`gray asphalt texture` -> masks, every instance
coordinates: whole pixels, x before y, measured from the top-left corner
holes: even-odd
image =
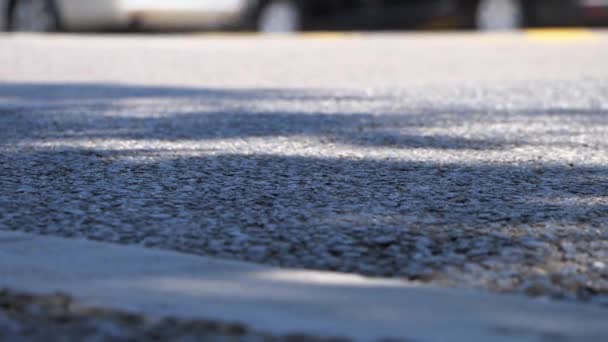
[[[254,331],[245,325],[238,323],[229,323],[200,319],[188,320],[172,317],[158,317],[89,306],[79,302],[64,294],[58,293],[41,296],[14,292],[9,290],[0,289],[0,337],[1,341],[22,342],[47,342],[52,335],[52,340],[66,342],[95,341],[236,341],[279,342],[350,342],[347,338],[329,337],[325,338],[299,333],[283,336],[278,336],[267,333]]]
[[[158,36],[0,36],[0,228],[147,246],[283,266],[331,270],[402,278],[443,286],[455,286],[588,301],[608,306],[608,41],[608,35],[598,32],[591,38],[554,40],[534,39],[526,35],[416,34],[290,37]]]

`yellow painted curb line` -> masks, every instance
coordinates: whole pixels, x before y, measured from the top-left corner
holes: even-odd
[[[554,42],[566,42],[592,40],[596,39],[598,37],[592,30],[581,28],[555,28],[553,29],[534,29],[526,30],[525,33],[528,38],[539,41]]]

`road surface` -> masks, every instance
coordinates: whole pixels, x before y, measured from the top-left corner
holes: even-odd
[[[273,265],[401,278],[422,283],[584,301],[596,306],[608,304],[608,33],[583,31],[537,32],[509,34],[318,34],[290,37],[203,35],[168,36],[68,35],[3,35],[0,42],[0,229],[138,245]]]

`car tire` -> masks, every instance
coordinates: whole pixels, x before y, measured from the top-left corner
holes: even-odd
[[[50,0],[15,0],[10,8],[8,25],[9,31],[34,32],[55,32],[59,30],[60,26],[59,17],[54,2]]]
[[[479,0],[479,1],[476,7],[474,18],[475,27],[481,31],[493,31],[516,30],[522,28],[524,24],[524,7],[521,0]]]
[[[294,0],[268,0],[261,5],[257,12],[255,25],[255,29],[259,32],[264,33],[291,33],[303,30],[304,15],[302,8],[298,2]]]

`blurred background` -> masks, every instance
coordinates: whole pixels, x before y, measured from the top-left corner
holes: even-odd
[[[252,31],[271,33],[276,32],[283,33],[316,30],[384,30],[425,29],[512,30],[527,27],[574,26],[599,26],[608,24],[608,0],[0,0],[0,27],[6,31],[49,32],[115,31],[120,32],[143,31],[157,32],[205,30]]]

